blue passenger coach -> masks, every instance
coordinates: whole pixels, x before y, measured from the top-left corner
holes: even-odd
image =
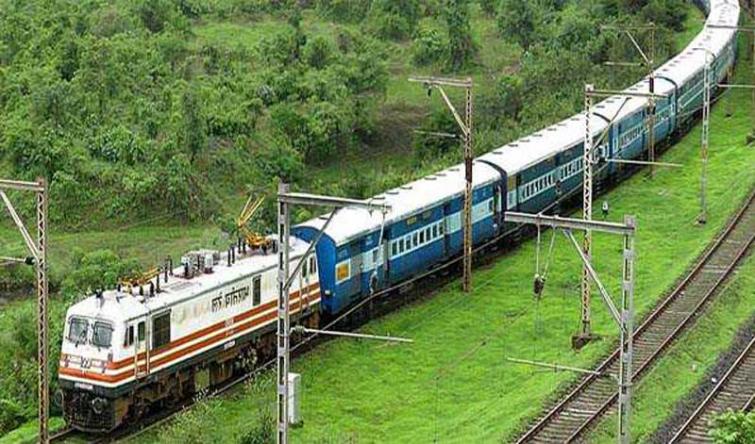
[[[460,254],[463,241],[461,216],[465,181],[463,165],[458,165],[374,197],[391,205],[392,209],[386,216],[353,208],[342,209],[336,215],[316,247],[323,298],[321,308],[327,314],[334,315],[374,292],[414,278]],[[473,238],[477,246],[505,233],[511,228],[502,217],[505,211],[537,212],[554,210],[564,199],[578,194],[582,185],[585,126],[585,115],[581,113],[533,134],[486,153],[475,160],[473,167]],[[735,31],[706,27],[687,48],[655,72],[655,92],[666,97],[656,100],[655,140],[659,142],[686,128],[701,106],[704,68],[709,61],[714,85],[723,80],[730,71],[734,61]],[[613,160],[638,160],[648,155],[648,98],[624,96],[609,97],[595,106],[590,125],[597,151],[594,168],[594,183],[621,178],[624,165]],[[724,25],[737,25],[739,7],[724,0],[699,0],[705,9],[712,11],[708,20]],[[327,218],[318,217],[293,228],[293,235],[312,242]],[[644,79],[627,89],[631,92],[649,92],[649,79]]]

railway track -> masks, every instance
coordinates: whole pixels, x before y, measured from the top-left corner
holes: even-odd
[[[709,427],[709,421],[717,414],[724,412],[729,409],[734,410],[748,410],[752,408],[755,401],[755,335],[745,347],[742,352],[709,394],[694,411],[669,442],[671,444],[682,444],[709,443],[713,441],[707,434]]]
[[[749,250],[755,237],[755,192],[753,192],[721,233],[702,255],[690,272],[645,320],[634,333],[633,379],[635,383],[658,359],[669,347],[682,331],[692,324],[707,302],[715,295],[722,284]],[[578,442],[584,437],[585,433],[606,414],[614,410],[618,396],[616,382],[612,379],[593,374],[584,378],[564,398],[548,411],[518,439],[517,443],[537,443]],[[600,374],[618,375],[619,363],[619,352],[617,348],[596,370]]]

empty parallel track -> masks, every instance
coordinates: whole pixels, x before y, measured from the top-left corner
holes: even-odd
[[[643,322],[634,334],[633,381],[637,381],[657,360],[681,332],[694,321],[697,315],[749,250],[755,236],[755,193],[751,193],[741,208],[722,232],[703,254],[691,271],[671,293]],[[618,395],[615,379],[591,375],[586,377],[557,404],[541,417],[516,443],[549,443],[572,442],[580,440],[588,429],[597,423],[599,419],[614,408]],[[619,353],[618,348],[595,369],[602,374],[618,375]]]
[[[669,443],[680,444],[711,443],[712,439],[708,436],[709,422],[715,415],[730,410],[747,410],[752,408],[755,397],[755,337],[753,337],[742,352],[721,379],[674,436]]]

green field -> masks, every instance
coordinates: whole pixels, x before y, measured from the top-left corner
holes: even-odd
[[[593,314],[594,330],[606,338],[574,353],[568,339],[578,326],[579,261],[569,245],[560,235],[557,239],[544,298],[539,305],[532,300],[531,279],[534,272],[535,244],[529,241],[491,266],[475,269],[473,294],[465,295],[453,283],[429,299],[367,324],[361,331],[413,338],[411,346],[347,340],[332,340],[293,364],[293,371],[303,374],[302,408],[305,425],[294,432],[295,442],[497,442],[511,438],[573,379],[574,375],[542,371],[507,362],[507,356],[588,367],[612,347],[616,331],[604,307],[595,300]],[[755,185],[752,167],[755,162],[755,150],[743,144],[750,127],[749,93],[733,92],[722,101],[732,100],[733,117],[725,117],[725,104],[713,110],[709,175],[709,223],[703,227],[694,224],[699,210],[699,127],[663,156],[664,161],[684,164],[682,169],[660,169],[653,180],[640,173],[603,198],[611,202],[611,220],[620,220],[623,214],[634,214],[638,219],[636,304],[640,314],[646,313],[686,269]],[[199,413],[186,415],[159,434],[140,437],[137,442],[189,440],[226,441],[252,429],[260,408],[272,408],[272,386],[266,392],[207,402]],[[594,259],[610,293],[618,294],[620,239],[596,234]],[[722,334],[713,349],[718,349],[729,340]],[[652,430],[654,418],[648,413],[645,430]],[[747,73],[749,66],[741,65],[739,75]]]

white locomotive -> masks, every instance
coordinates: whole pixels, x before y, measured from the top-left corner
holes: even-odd
[[[129,418],[139,417],[150,407],[178,401],[208,386],[219,384],[228,379],[237,371],[249,371],[260,358],[272,355],[275,349],[275,324],[277,313],[277,253],[252,249],[248,255],[237,248],[221,255],[210,250],[188,253],[182,260],[182,267],[169,271],[169,267],[137,288],[120,286],[115,290],[99,292],[70,307],[67,313],[59,370],[59,377],[65,419],[72,426],[84,431],[110,431]],[[318,321],[320,294],[316,256],[308,257],[291,289],[290,310],[293,320],[313,327]],[[309,244],[292,237],[291,261],[295,267]]]

